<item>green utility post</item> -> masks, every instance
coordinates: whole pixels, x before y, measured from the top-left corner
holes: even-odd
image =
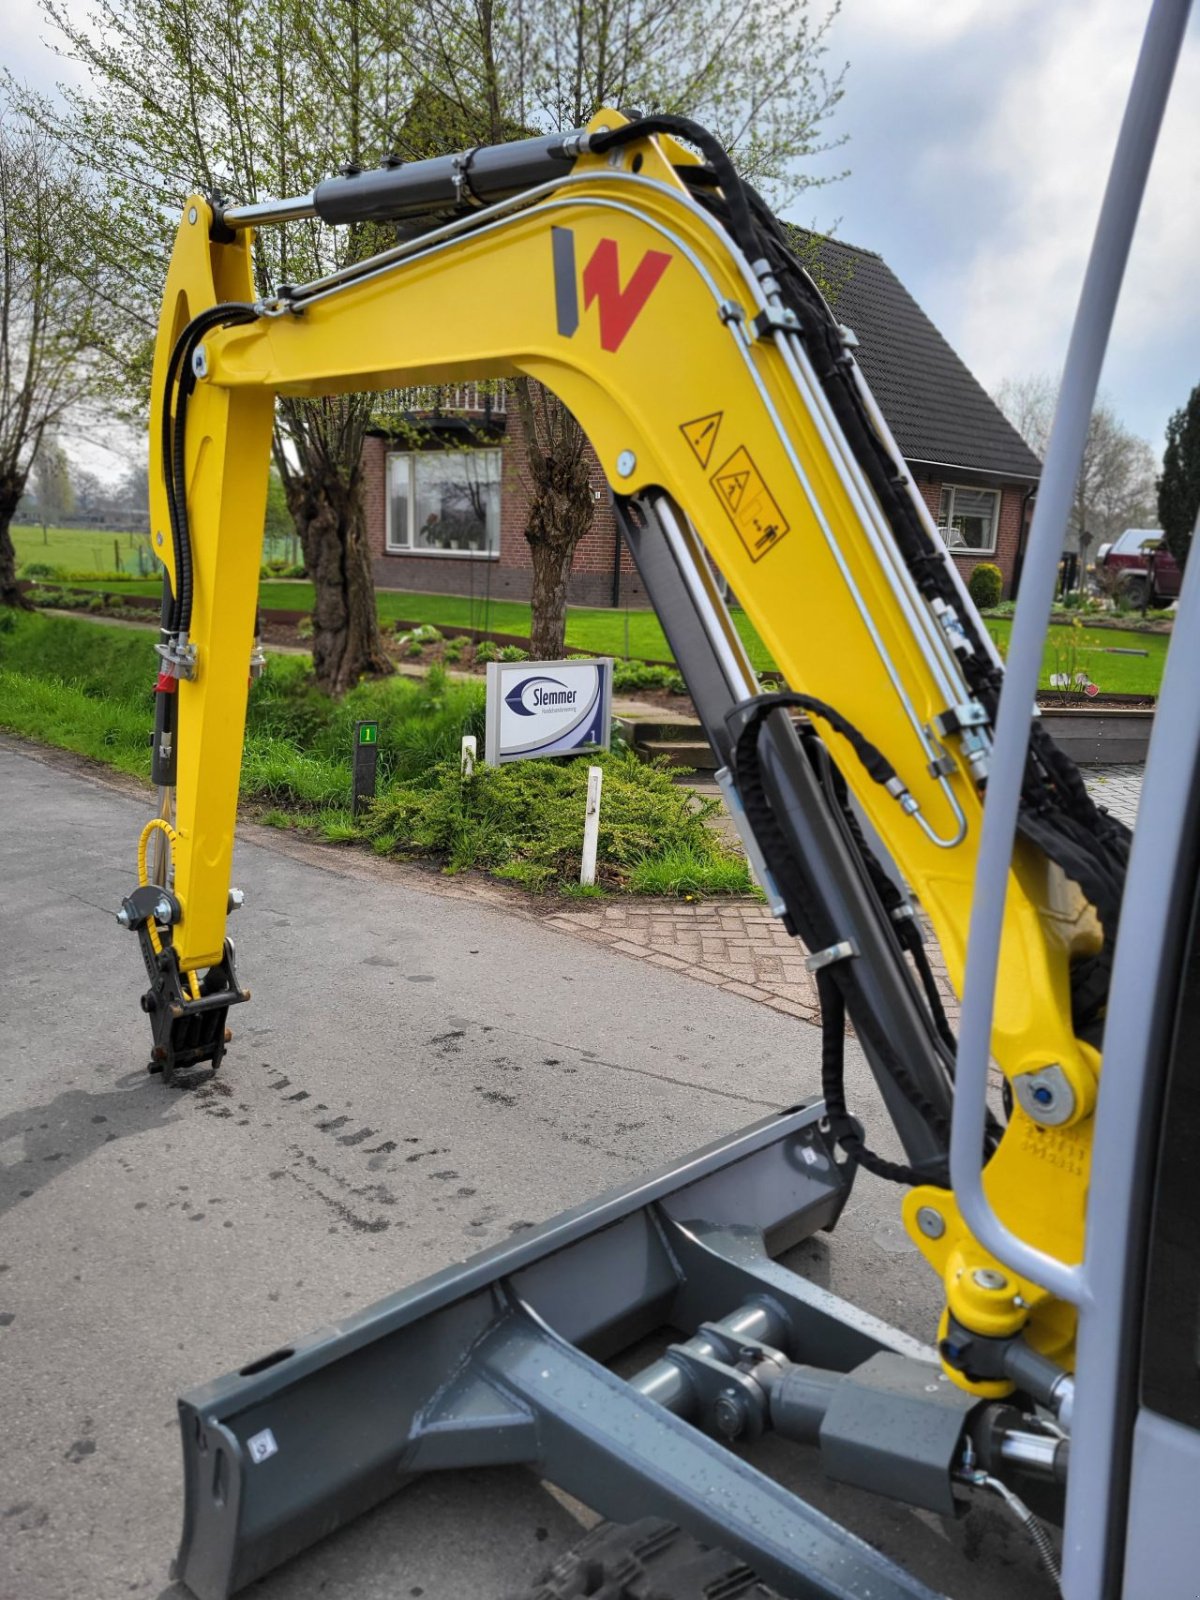
[[[355,725],[355,740],[353,756],[352,801],[352,817],[357,818],[364,803],[374,798],[376,791],[377,757],[378,751],[378,723],[373,721],[358,721]]]

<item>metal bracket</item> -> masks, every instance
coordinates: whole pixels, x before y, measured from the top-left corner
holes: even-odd
[[[751,321],[751,328],[757,338],[764,338],[772,336],[777,332],[800,333],[802,326],[799,318],[792,308],[780,304],[768,306]]]
[[[810,972],[815,972],[843,960],[856,958],[860,953],[853,940],[843,940],[819,951],[809,954],[805,959],[806,969]]]
[[[116,919],[120,925],[132,931],[138,931],[144,928],[151,919],[166,926],[172,925],[180,920],[182,909],[180,903],[171,892],[151,882],[137,887],[125,898],[116,914]]]
[[[231,1037],[225,1025],[230,1006],[250,999],[250,991],[240,988],[236,974],[233,942],[226,939],[222,960],[207,971],[200,983],[200,999],[194,999],[185,987],[175,952],[168,942],[155,952],[148,933],[148,919],[136,926],[151,987],[141,997],[141,1007],[150,1019],[153,1040],[148,1071],[162,1074],[165,1084],[192,1087],[216,1073]],[[152,886],[144,887],[172,902],[178,918],[178,901]],[[131,904],[146,891],[139,888],[125,904]]]
[[[194,680],[197,676],[198,658],[196,646],[185,638],[174,638],[170,640],[156,643],[154,648],[164,664],[164,669],[167,675],[180,679]]]
[[[991,751],[991,737],[985,730],[989,728],[991,719],[985,708],[978,701],[972,700],[948,708],[933,718],[930,727],[931,732],[943,738],[957,736],[976,781],[981,784],[986,781]]]

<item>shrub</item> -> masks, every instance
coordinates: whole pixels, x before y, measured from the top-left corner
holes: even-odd
[[[529,660],[529,653],[519,646],[511,645],[504,645],[497,651],[497,659],[502,662],[514,663]]]
[[[27,579],[61,579],[63,569],[43,562],[33,561],[25,563],[20,569],[20,577]]]
[[[478,643],[475,653],[475,662],[485,664],[496,660],[498,655],[498,647],[493,641],[485,640]]]
[[[642,662],[629,661],[615,663],[613,683],[615,691],[627,693],[641,689],[662,689],[672,693],[683,694],[687,692],[685,681],[677,669],[663,665],[654,665]]]
[[[999,568],[993,563],[978,563],[973,569],[968,580],[968,592],[977,609],[981,610],[991,608],[1000,602],[1003,588],[1003,577]]]
[[[461,778],[457,756],[415,781],[397,784],[374,803],[365,830],[376,842],[393,841],[385,848],[440,857],[451,872],[480,867],[531,889],[578,881],[589,761],[530,761],[479,767],[469,781]],[[636,879],[650,892],[746,892],[750,882],[745,864],[715,835],[708,822],[719,807],[715,800],[697,801],[693,792],[676,784],[669,770],[644,764],[631,754],[609,754],[594,758],[605,769],[598,847],[598,876],[611,887],[630,887]],[[688,888],[675,887],[683,876]]]

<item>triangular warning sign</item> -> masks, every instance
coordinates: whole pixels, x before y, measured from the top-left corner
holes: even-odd
[[[724,498],[730,511],[735,513],[740,505],[750,474],[745,471],[725,475],[715,480],[716,486]]]
[[[722,411],[700,417],[681,425],[681,430],[702,468],[706,468],[711,457],[723,416]]]

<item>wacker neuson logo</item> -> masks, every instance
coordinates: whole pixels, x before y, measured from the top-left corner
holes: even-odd
[[[583,310],[597,306],[601,349],[615,353],[620,347],[671,262],[670,254],[652,249],[643,252],[625,286],[621,288],[618,243],[613,238],[600,239],[582,270]],[[574,230],[554,226],[552,236],[557,324],[559,335],[573,337],[581,324]]]
[[[524,679],[505,694],[505,704],[519,716],[532,717],[545,708],[558,710],[575,707],[579,692],[578,688],[569,688],[558,680],[547,677],[535,676]]]

